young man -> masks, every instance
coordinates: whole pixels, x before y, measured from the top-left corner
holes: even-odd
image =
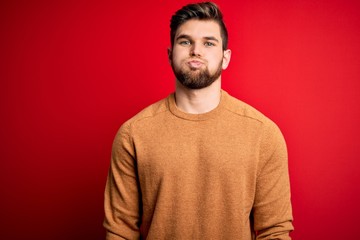
[[[168,51],[170,62],[176,77],[176,88],[175,93],[145,109],[122,125],[114,140],[111,164],[105,192],[105,225],[108,240],[127,239],[290,239],[289,232],[293,230],[286,148],[283,137],[275,124],[252,107],[232,97],[221,89],[221,71],[226,69],[230,61],[231,52],[227,47],[227,31],[223,22],[221,13],[214,3],[199,3],[185,6],[174,14],[171,20],[171,47]]]

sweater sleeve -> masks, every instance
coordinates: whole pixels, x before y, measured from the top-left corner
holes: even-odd
[[[111,162],[105,189],[104,204],[105,215],[104,224],[106,231],[106,240],[133,239],[139,239],[140,237],[139,228],[141,216],[140,215],[140,191],[138,185],[138,179],[136,167],[135,153],[132,141],[129,133],[130,129],[130,125],[124,124],[120,129],[115,138],[113,145]]]
[[[288,161],[286,144],[280,131],[276,125],[272,123],[267,127],[265,128],[261,145],[260,162],[256,188],[255,199],[253,209],[254,230],[256,231],[257,235],[256,239],[273,239],[286,240],[291,239],[289,233],[293,230],[292,219],[292,210],[290,198],[290,187],[288,171]]]

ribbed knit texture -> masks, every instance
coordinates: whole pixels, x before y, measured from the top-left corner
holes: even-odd
[[[114,140],[111,164],[105,192],[105,225],[108,240],[125,239],[235,239],[246,240],[255,239],[290,239],[289,233],[293,228],[286,146],[282,134],[275,124],[255,109],[222,91],[220,104],[213,110],[204,114],[190,114],[180,111],[176,106],[174,94],[148,107],[122,125]]]

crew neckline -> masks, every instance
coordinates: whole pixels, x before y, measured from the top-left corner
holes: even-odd
[[[171,113],[176,116],[183,119],[194,121],[203,121],[209,119],[214,118],[219,115],[218,113],[222,110],[225,104],[226,100],[227,92],[221,89],[220,100],[219,104],[213,109],[211,111],[203,113],[198,114],[188,113],[181,110],[177,107],[175,99],[175,93],[170,94],[168,98],[168,106]]]

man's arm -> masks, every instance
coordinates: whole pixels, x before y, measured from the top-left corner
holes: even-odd
[[[104,226],[106,229],[106,240],[132,239],[139,239],[140,237],[139,228],[141,216],[140,215],[140,191],[138,185],[138,178],[136,168],[135,154],[132,141],[129,134],[129,125],[124,124],[120,129],[115,138],[113,145],[111,163],[108,175],[105,191],[105,198],[104,205],[105,213]]]
[[[260,160],[260,166],[257,179],[257,183],[254,206],[253,208],[254,228],[257,234],[256,239],[273,239],[286,240],[291,239],[289,233],[293,230],[292,219],[292,210],[290,198],[290,187],[288,169],[288,162],[286,144],[280,131],[277,126],[272,124],[264,130]]]

